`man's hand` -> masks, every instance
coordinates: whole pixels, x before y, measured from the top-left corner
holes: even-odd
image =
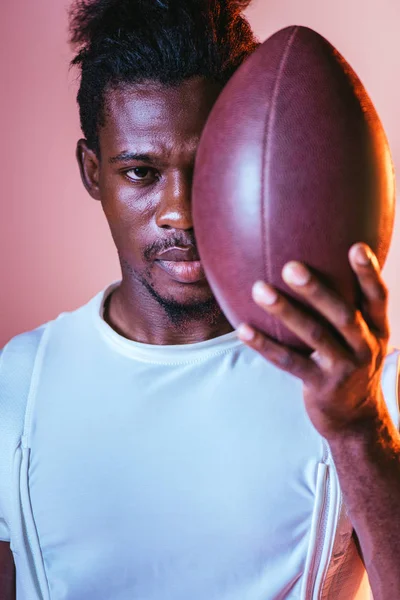
[[[240,339],[278,367],[302,379],[305,405],[309,416],[317,431],[328,440],[349,431],[357,430],[360,424],[370,420],[374,422],[383,402],[381,387],[381,375],[389,337],[389,328],[387,314],[387,288],[382,279],[377,259],[369,247],[362,243],[353,245],[349,252],[350,265],[358,277],[363,296],[362,309],[358,310],[348,304],[337,294],[325,286],[301,263],[291,262],[285,265],[282,275],[286,283],[295,291],[300,294],[322,315],[330,322],[341,336],[334,337],[329,330],[292,303],[271,286],[259,281],[253,286],[253,298],[260,307],[273,315],[315,351],[308,358],[287,347],[274,342],[266,335],[243,324],[237,329]],[[246,339],[246,332],[254,333],[254,339]]]

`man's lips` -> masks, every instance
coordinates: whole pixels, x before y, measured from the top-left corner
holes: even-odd
[[[156,260],[156,264],[178,282],[185,283],[195,283],[205,278],[204,270],[200,261],[190,261]]]
[[[187,248],[175,247],[171,248],[161,253],[157,256],[157,260],[168,261],[181,262],[186,261],[195,262],[200,261],[200,257],[196,249],[192,246]]]

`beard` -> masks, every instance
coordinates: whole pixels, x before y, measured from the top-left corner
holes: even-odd
[[[201,322],[211,326],[215,326],[221,321],[222,311],[213,294],[209,299],[202,301],[195,301],[191,303],[182,303],[177,301],[172,298],[167,298],[160,295],[150,284],[146,279],[142,279],[142,283],[151,295],[161,307],[166,315],[167,319],[177,328],[183,331],[189,330],[194,322]]]
[[[211,327],[217,326],[225,317],[214,295],[210,292],[210,297],[203,301],[196,300],[184,303],[178,301],[173,298],[160,295],[154,288],[151,283],[152,278],[150,269],[142,273],[136,272],[126,260],[120,256],[120,262],[123,273],[128,274],[131,281],[135,281],[143,286],[162,309],[168,320],[173,326],[183,332],[190,332],[194,322],[201,322]]]

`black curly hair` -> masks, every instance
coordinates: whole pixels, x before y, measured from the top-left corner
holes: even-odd
[[[99,155],[98,130],[104,123],[106,92],[120,85],[154,81],[167,85],[176,85],[193,76],[201,76],[215,82],[225,84],[247,56],[253,52],[259,44],[242,12],[249,5],[251,0],[75,0],[69,10],[69,29],[71,46],[77,53],[70,65],[79,65],[81,78],[77,100],[79,104],[81,127],[89,147]]]

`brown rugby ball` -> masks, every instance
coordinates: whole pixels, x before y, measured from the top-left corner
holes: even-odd
[[[382,267],[385,261],[392,236],[395,206],[395,180],[389,146],[381,122],[365,89],[354,71],[334,47],[322,36],[307,27],[291,26],[279,31],[262,44],[241,66],[224,88],[210,114],[200,140],[195,163],[192,205],[194,228],[198,249],[210,287],[227,318],[235,328],[242,322],[249,323],[277,341],[307,353],[311,349],[277,320],[257,306],[250,295],[255,280],[263,280],[275,286],[318,318],[314,310],[287,286],[281,276],[283,265],[292,259],[304,262],[330,287],[340,293],[347,302],[360,308],[360,290],[348,260],[348,251],[355,242],[366,242],[374,251]]]

